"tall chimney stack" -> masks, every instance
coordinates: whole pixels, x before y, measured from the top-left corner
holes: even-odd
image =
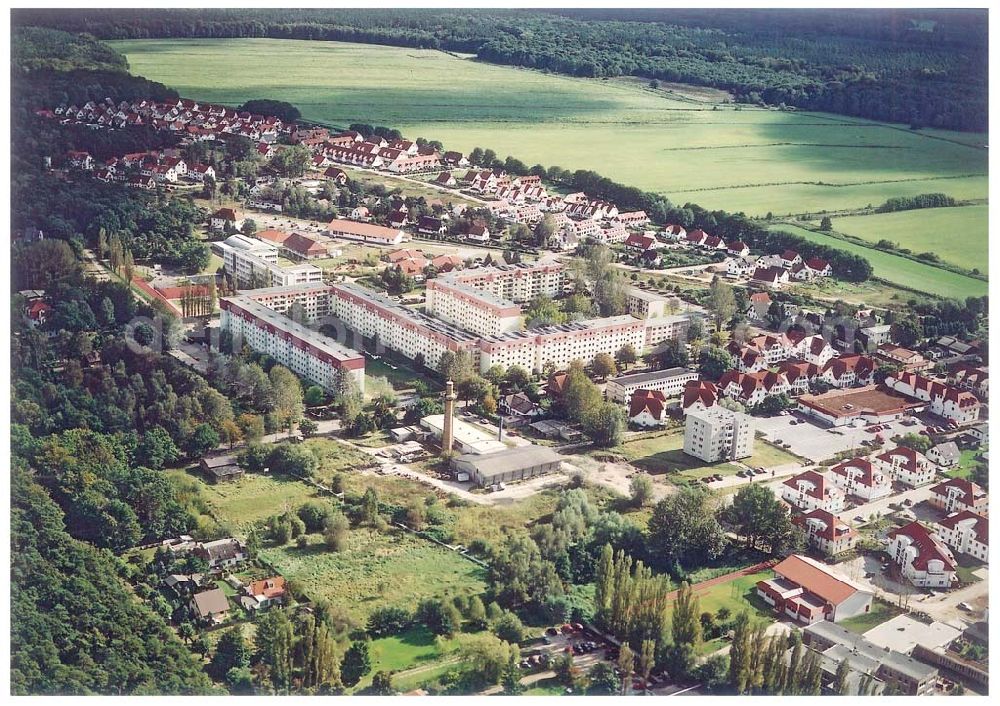
[[[454,391],[453,381],[449,379],[446,383],[446,387],[444,395],[444,413],[443,428],[441,444],[442,455],[450,454],[453,447],[453,434],[455,401],[457,397]]]

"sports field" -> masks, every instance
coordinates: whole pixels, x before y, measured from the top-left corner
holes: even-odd
[[[533,164],[595,170],[608,177],[668,196],[673,201],[758,215],[812,212],[874,206],[893,196],[942,191],[960,199],[987,198],[985,136],[957,135],[939,130],[928,136],[899,127],[833,115],[786,112],[718,104],[654,90],[637,81],[580,79],[487,64],[437,51],[345,43],[258,39],[116,41],[111,44],[126,55],[133,72],[175,87],[183,96],[235,105],[249,98],[275,98],[295,103],[307,118],[342,127],[356,121],[398,127],[408,136],[441,140],[448,148],[467,150],[479,145]]]
[[[976,269],[985,274],[988,270],[988,207],[984,205],[959,207],[924,209],[861,216],[839,217],[833,219],[833,228],[837,232],[861,238],[872,243],[885,239],[909,249],[914,253],[935,252],[943,261],[969,270]]]
[[[849,242],[793,225],[777,224],[772,229],[792,233],[811,241],[828,245],[863,256],[871,262],[875,276],[897,285],[944,297],[964,299],[969,296],[985,296],[988,292],[988,283],[984,281],[896,255]],[[840,228],[839,221],[834,223],[835,228]]]

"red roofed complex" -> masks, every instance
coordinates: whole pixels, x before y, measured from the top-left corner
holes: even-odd
[[[782,485],[781,498],[799,511],[807,513],[817,509],[822,509],[832,513],[841,512],[844,508],[844,493],[823,475],[815,471],[808,470],[784,481]]]
[[[989,542],[988,519],[967,509],[948,516],[938,523],[938,533],[943,542],[958,552],[969,555],[983,562],[988,562],[988,546]]]
[[[900,569],[900,573],[915,586],[925,588],[949,588],[957,581],[955,560],[951,552],[941,539],[918,522],[912,522],[889,533],[889,544],[887,552]]]
[[[928,411],[959,424],[971,424],[979,419],[980,403],[974,394],[966,390],[962,390],[912,372],[901,372],[887,377],[885,381],[886,386],[905,395],[928,403]]]
[[[658,390],[636,390],[632,395],[629,408],[629,421],[633,424],[645,427],[652,427],[661,426],[664,422],[666,414],[666,399],[663,392]]]
[[[908,447],[899,446],[876,456],[872,461],[877,465],[895,481],[913,488],[932,482],[935,476],[935,468],[924,455]]]
[[[892,491],[891,480],[874,467],[870,461],[862,458],[854,458],[843,462],[833,467],[828,474],[830,481],[849,496],[853,496],[864,502],[870,502],[890,495]]]
[[[777,614],[790,617],[800,623],[808,625],[821,620],[838,621],[870,612],[873,595],[849,580],[835,573],[828,567],[805,556],[792,555],[774,566],[775,578],[757,582],[757,595],[774,608]]]
[[[253,599],[256,604],[254,608],[263,608],[283,603],[287,594],[286,580],[280,575],[265,579],[252,582],[244,588],[248,597]]]
[[[947,513],[951,513],[963,510],[970,510],[984,516],[988,516],[988,493],[978,485],[966,479],[958,478],[952,478],[933,487],[929,501],[931,505]]]
[[[327,256],[327,247],[313,239],[298,233],[292,233],[289,237],[284,240],[282,244],[282,248],[288,255],[294,259],[306,260],[313,259],[322,258]]]
[[[714,383],[707,381],[697,380],[686,383],[682,395],[682,408],[685,414],[690,411],[707,409],[715,405],[720,395],[718,388]]]

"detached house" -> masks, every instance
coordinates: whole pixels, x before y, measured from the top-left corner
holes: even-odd
[[[242,605],[249,610],[256,610],[265,609],[275,605],[281,605],[286,601],[287,593],[286,580],[281,576],[275,576],[263,580],[253,581],[244,587],[245,594],[240,600]]]
[[[807,470],[783,482],[781,496],[783,500],[801,512],[810,512],[817,509],[822,509],[832,513],[837,513],[844,510],[844,493],[823,475],[815,471]]]
[[[628,416],[630,423],[644,427],[658,427],[664,424],[666,417],[666,399],[664,393],[658,390],[636,390],[631,397]]]
[[[749,255],[749,248],[742,240],[737,240],[726,244],[726,250],[728,254],[739,258],[743,258]]]
[[[833,467],[828,474],[831,481],[848,495],[856,497],[865,502],[870,502],[890,495],[892,491],[891,480],[877,470],[870,461],[859,457],[843,462]]]
[[[858,535],[857,531],[848,524],[842,521],[835,515],[823,509],[817,509],[808,513],[796,516],[793,522],[803,528],[807,536],[807,543],[827,556],[833,556],[852,549],[856,546]]]
[[[789,275],[787,270],[780,268],[771,267],[765,268],[757,267],[754,271],[752,277],[752,282],[765,286],[773,288],[779,288],[789,283]]]
[[[230,608],[228,599],[220,587],[192,595],[190,606],[195,617],[203,623],[222,624],[228,617],[228,613]]]
[[[440,186],[451,187],[457,186],[457,181],[451,172],[446,171],[439,174],[434,183]]]
[[[202,543],[195,547],[194,553],[205,560],[209,564],[209,569],[214,571],[234,566],[246,560],[248,556],[246,548],[237,538],[226,538],[209,542]]]
[[[447,226],[445,226],[441,219],[429,216],[421,216],[418,222],[418,232],[425,234],[442,234],[447,232]]]
[[[714,406],[719,398],[720,393],[716,385],[712,382],[700,380],[694,380],[686,383],[682,393],[682,398],[681,403],[684,414],[694,411],[702,411]]]
[[[221,208],[211,215],[210,220],[210,229],[219,231],[236,230],[241,230],[245,220],[232,208]]]
[[[923,588],[949,588],[957,581],[955,560],[952,553],[939,537],[917,522],[912,522],[904,526],[890,532],[887,552],[900,569],[901,574],[915,586]]]
[[[969,510],[988,517],[988,495],[986,491],[976,484],[966,479],[952,478],[933,487],[929,501],[931,505],[947,513]]]
[[[874,463],[879,467],[895,481],[912,488],[921,486],[933,481],[935,476],[935,469],[932,463],[922,454],[908,447],[900,446],[875,456]]]

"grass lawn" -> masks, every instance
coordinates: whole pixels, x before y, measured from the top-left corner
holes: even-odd
[[[709,611],[714,614],[724,606],[728,608],[733,616],[744,610],[748,610],[751,618],[760,618],[773,621],[773,613],[771,608],[758,598],[755,593],[756,583],[761,580],[772,578],[774,574],[773,570],[767,569],[750,575],[738,577],[731,581],[712,586],[698,593],[701,612]]]
[[[273,564],[287,579],[299,582],[310,599],[323,598],[340,607],[361,622],[377,607],[391,605],[414,609],[420,600],[436,596],[441,597],[459,594],[481,594],[486,589],[482,569],[455,553],[408,534],[372,534],[366,529],[350,530],[346,549],[339,552],[327,551],[319,535],[310,536],[311,545],[303,549],[290,545],[262,549],[262,556]]]
[[[345,166],[341,166],[351,180],[370,186],[381,185],[391,191],[399,188],[405,196],[416,198],[424,197],[427,201],[439,200],[446,204],[455,204],[478,205],[478,203],[466,197],[456,190],[439,189],[429,185],[422,185],[419,181],[426,181],[430,178],[435,178],[439,172],[434,172],[432,177],[423,177],[417,176],[405,179],[382,173],[374,173]]]
[[[395,390],[412,389],[415,380],[420,379],[432,390],[440,389],[440,384],[428,375],[414,370],[410,367],[396,360],[387,360],[384,356],[376,360],[366,353],[365,360],[365,367],[366,383],[374,378],[385,377]]]
[[[132,72],[174,87],[182,96],[234,105],[260,96],[289,101],[300,109],[304,117],[342,127],[356,121],[397,127],[409,138],[439,139],[450,149],[468,151],[479,145],[527,162],[591,170],[633,186],[662,193],[676,203],[689,202],[754,215],[812,212],[874,206],[891,197],[941,191],[960,199],[987,198],[986,136],[959,135],[959,141],[945,141],[894,126],[837,115],[771,110],[691,99],[645,88],[644,82],[584,79],[494,65],[431,50],[333,42],[262,39],[160,39],[109,42],[127,56]],[[933,137],[953,134],[938,130]]]
[[[976,269],[985,274],[988,267],[988,205],[972,205],[959,207],[922,209],[880,214],[833,218],[833,227],[836,232],[859,237],[874,244],[884,239],[897,243],[899,247],[909,249],[914,253],[933,251],[944,261],[969,270]]]
[[[889,620],[903,612],[900,608],[881,600],[873,600],[871,610],[867,613],[856,616],[839,621],[841,626],[857,633],[861,634]]]
[[[707,464],[683,452],[683,431],[677,430],[629,441],[619,447],[631,464],[652,473],[677,473],[690,478],[697,479],[718,473],[724,476],[735,475],[742,467],[733,463]],[[753,456],[741,461],[749,466],[767,468],[797,461],[795,456],[758,438],[755,442]]]
[[[966,449],[961,451],[959,463],[945,473],[948,477],[957,478],[968,478],[976,464],[981,462],[975,460],[977,456],[988,451],[985,447],[975,449]]]
[[[313,451],[319,461],[320,474],[322,478],[330,478],[334,473],[355,471],[373,464],[373,458],[362,451],[350,447],[333,439],[325,438],[313,438],[303,442],[306,447]]]
[[[961,554],[957,554],[956,559],[956,573],[961,584],[969,584],[981,581],[981,577],[973,573],[983,567],[983,563],[967,555]]]
[[[890,284],[880,280],[872,280],[862,283],[845,282],[831,278],[822,278],[812,282],[795,285],[794,292],[830,301],[839,300],[849,303],[892,309],[901,307],[909,300],[919,300],[923,295]]]
[[[372,662],[372,670],[350,691],[357,692],[369,686],[373,676],[377,671],[398,672],[414,670],[413,676],[394,677],[394,684],[399,688],[398,681],[407,681],[411,679],[429,680],[428,674],[435,672],[437,666],[450,666],[453,654],[467,638],[467,634],[460,633],[453,637],[439,639],[424,626],[418,625],[398,635],[373,640],[370,644],[370,654]],[[445,665],[437,664],[446,661]]]
[[[942,297],[961,298],[986,295],[989,287],[987,282],[903,257],[850,242],[794,225],[780,224],[771,227],[778,230],[801,236],[807,240],[837,248],[866,258],[871,263],[875,276],[895,284]]]
[[[531,687],[526,689],[523,694],[527,696],[557,696],[565,694],[566,687],[559,681],[557,677],[552,677],[540,680],[531,685]]]

